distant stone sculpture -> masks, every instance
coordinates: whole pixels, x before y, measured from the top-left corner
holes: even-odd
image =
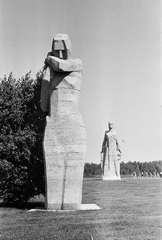
[[[108,123],[109,130],[105,132],[104,138],[102,146],[101,155],[101,160],[102,178],[104,180],[119,180],[121,179],[120,174],[120,163],[119,161],[121,157],[121,150],[118,142],[116,133],[113,129],[113,123],[111,122]]]
[[[80,59],[70,59],[71,49],[71,44],[69,36],[65,34],[55,34],[52,45],[52,52],[48,53],[46,60],[45,58],[44,77],[41,92],[41,107],[44,112],[48,112],[48,116],[46,118],[46,126],[44,136],[44,142],[45,174],[46,181],[45,204],[47,209],[60,210],[69,210],[73,209],[78,210],[81,208],[83,172],[84,166],[84,161],[87,145],[86,133],[82,117],[78,109],[79,98],[81,89],[83,64]]]

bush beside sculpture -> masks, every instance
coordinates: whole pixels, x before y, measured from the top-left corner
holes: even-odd
[[[0,199],[11,205],[23,206],[27,201],[30,198],[36,195],[44,193],[44,171],[42,147],[42,140],[45,121],[45,115],[39,107],[40,101],[41,73],[38,73],[35,80],[32,80],[30,76],[30,72],[20,79],[16,80],[11,72],[8,77],[4,76],[0,83],[0,122],[1,126],[0,135]]]

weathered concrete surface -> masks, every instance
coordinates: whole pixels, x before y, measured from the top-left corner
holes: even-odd
[[[47,75],[44,76],[44,85],[42,85],[42,109],[49,112],[46,123],[46,127],[44,137],[45,174],[46,178],[46,185],[45,204],[47,209],[60,210],[58,209],[71,210],[73,209],[78,210],[81,208],[84,161],[87,145],[87,141],[85,129],[82,117],[78,109],[79,98],[80,94],[82,78],[82,70],[83,68],[81,59],[74,60],[70,59],[63,59],[53,56],[48,56],[46,60],[50,70],[50,74],[47,70]],[[60,46],[58,43],[57,48]],[[49,94],[46,94],[47,90]],[[54,48],[53,44],[52,48]]]

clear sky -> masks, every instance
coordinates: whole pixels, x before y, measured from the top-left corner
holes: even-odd
[[[36,72],[42,68],[47,52],[51,50],[51,45],[54,34],[59,33],[65,33],[70,36],[72,43],[72,58],[81,58],[84,64],[82,89],[80,101],[80,111],[83,117],[86,127],[88,142],[88,149],[85,162],[90,162],[99,163],[102,140],[106,129],[108,121],[113,121],[122,150],[122,159],[124,162],[131,161],[147,161],[162,160],[162,130],[161,125],[162,121],[161,92],[161,0],[0,0],[0,77],[7,75],[13,70],[14,75],[17,79],[32,69],[32,76],[35,77]]]

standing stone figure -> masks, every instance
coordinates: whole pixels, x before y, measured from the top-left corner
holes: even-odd
[[[105,132],[104,138],[102,146],[101,155],[101,160],[102,178],[104,180],[119,180],[121,179],[120,174],[120,165],[119,161],[121,157],[121,152],[120,147],[118,142],[116,133],[113,129],[113,123],[111,122],[108,123],[109,130]]]
[[[46,60],[45,58],[44,77],[41,92],[41,107],[43,111],[48,112],[48,116],[46,118],[46,126],[44,136],[44,142],[45,174],[46,181],[45,204],[47,209],[58,210],[70,210],[74,209],[78,211],[81,207],[83,173],[84,165],[84,160],[87,144],[86,133],[82,117],[78,109],[79,98],[81,89],[83,65],[80,59],[70,59],[71,49],[71,44],[69,36],[65,34],[55,34],[52,44],[52,52],[48,53]]]

